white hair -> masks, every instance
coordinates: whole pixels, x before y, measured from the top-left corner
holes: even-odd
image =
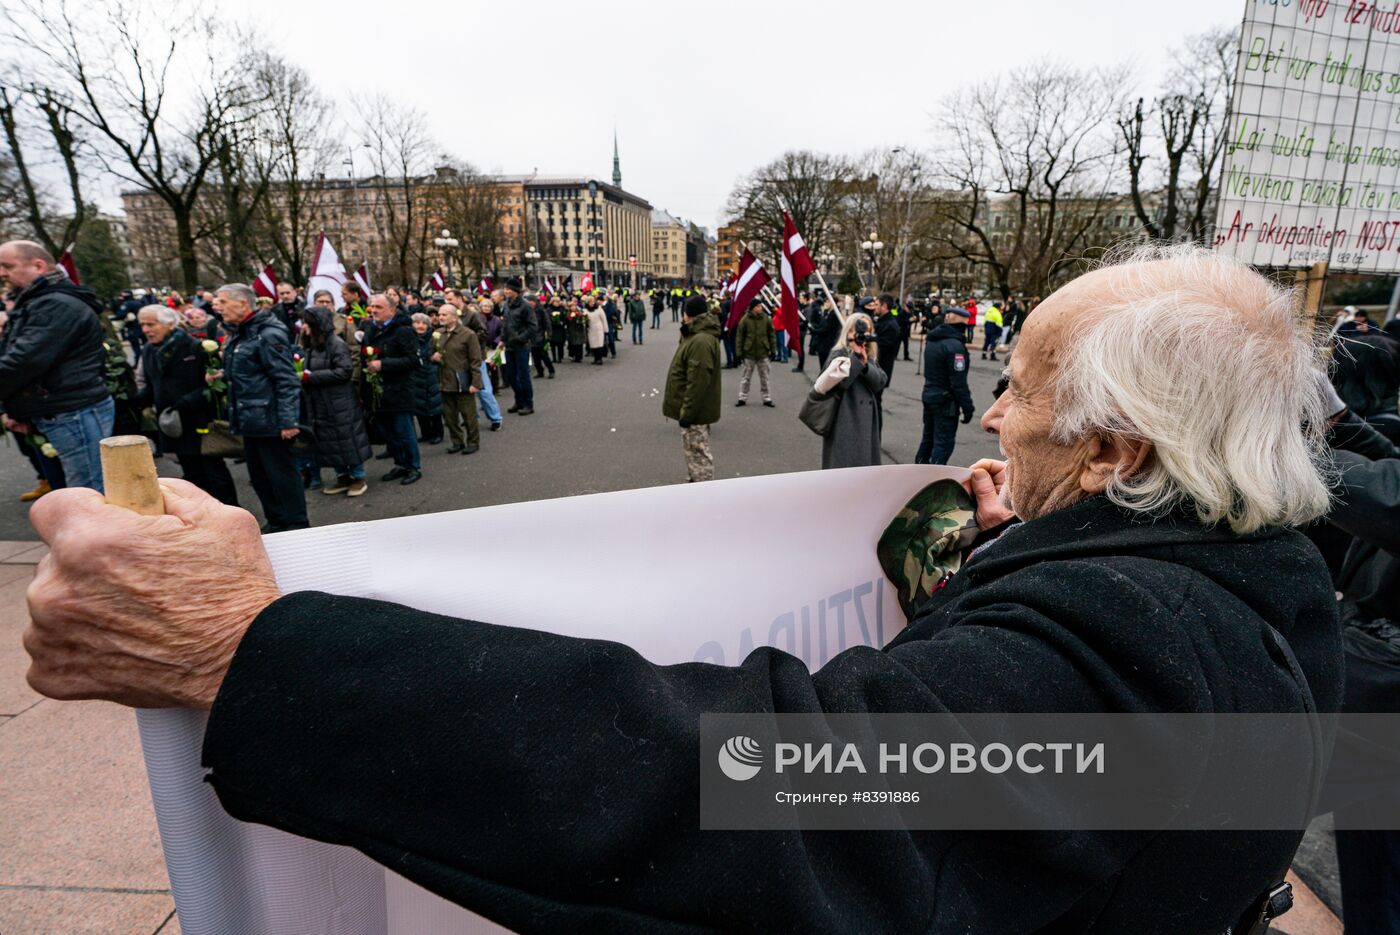
[[[229,296],[246,304],[250,310],[256,311],[258,307],[256,294],[249,286],[241,283],[229,283],[221,286],[216,290],[216,294]]]
[[[184,324],[184,318],[177,310],[163,304],[153,303],[144,306],[138,310],[138,315],[143,312],[150,311],[154,313],[157,321],[168,327],[177,328]]]
[[[1153,454],[1136,474],[1112,476],[1105,494],[1119,506],[1138,512],[1163,513],[1177,507],[1189,507],[1204,524],[1223,522],[1242,534],[1266,527],[1301,525],[1324,515],[1329,505],[1328,477],[1332,471],[1325,446],[1327,415],[1317,381],[1323,358],[1301,313],[1297,293],[1276,286],[1239,261],[1191,245],[1139,247],[1109,263],[1115,272],[1111,294],[1068,340],[1065,363],[1057,375],[1057,417],[1052,436],[1062,444],[1094,434],[1115,434],[1150,441]]]

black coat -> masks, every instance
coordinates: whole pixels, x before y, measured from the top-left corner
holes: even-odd
[[[877,352],[877,363],[886,375],[888,383],[892,383],[893,368],[898,357],[902,338],[898,317],[892,313],[874,318],[874,330]]]
[[[964,413],[975,412],[975,406],[967,383],[968,355],[964,339],[966,332],[963,327],[940,323],[929,335],[924,348],[924,385],[921,397],[925,407],[947,407],[952,402],[955,408]]]
[[[521,297],[504,302],[501,309],[504,322],[504,338],[507,349],[520,349],[543,344],[543,335],[534,305]]]
[[[288,332],[268,311],[258,311],[235,328],[233,335],[225,344],[223,369],[228,390],[230,430],[235,434],[251,437],[273,437],[285,429],[299,426],[301,390],[294,366]]]
[[[75,286],[60,274],[36,279],[21,291],[0,338],[0,407],[18,422],[57,415],[97,404],[110,396],[105,379],[104,331],[98,318],[102,306],[91,289]]]
[[[433,891],[520,932],[904,932],[1006,935],[1036,931],[1191,935],[1223,932],[1286,865],[1301,835],[1293,832],[760,832],[699,831],[698,724],[701,712],[1203,712],[1303,711],[1303,692],[1271,641],[1271,624],[1290,642],[1320,710],[1335,711],[1341,702],[1341,653],[1332,585],[1317,551],[1297,532],[1277,529],[1243,537],[1182,518],[1143,523],[1098,497],[1011,529],[971,559],[885,649],[850,648],[812,675],[801,661],[772,648],[757,649],[737,668],[702,664],[656,666],[620,644],[448,618],[387,603],[306,591],[285,596],[263,611],[243,636],[209,717],[202,757],[222,806],[234,817],[357,848]],[[1199,759],[1178,766],[1194,775]]]
[[[412,326],[409,314],[399,309],[386,325],[368,328],[362,348],[373,348],[373,356],[367,355],[365,360],[381,360],[380,380],[382,391],[374,411],[386,413],[414,412],[416,405],[416,387],[415,374],[421,363],[417,335]]]
[[[141,407],[152,406],[158,414],[167,409],[175,409],[181,416],[181,436],[174,438],[161,434],[160,439],[162,451],[180,454],[199,454],[201,437],[196,430],[207,425],[212,413],[212,405],[206,396],[207,386],[204,376],[208,368],[208,355],[201,346],[201,342],[182,330],[176,329],[159,344],[146,343],[141,352],[142,369],[146,385],[135,401]]]
[[[1363,418],[1397,411],[1397,396],[1400,392],[1400,344],[1384,333],[1374,329],[1364,334],[1354,330],[1338,335],[1334,345],[1332,378],[1338,394],[1350,410]]]
[[[305,356],[305,411],[315,439],[315,451],[318,464],[324,467],[345,468],[370,460],[372,453],[362,413],[352,381],[353,359],[349,348],[338,335],[330,333],[323,348],[307,347],[303,352]],[[320,314],[330,320],[331,314],[323,309],[311,308],[307,314]],[[328,322],[322,326],[323,333],[331,331]]]
[[[416,335],[420,364],[413,374],[415,399],[414,414],[420,416],[437,416],[443,414],[443,401],[441,396],[439,366],[431,360],[434,350],[431,331],[422,335]]]

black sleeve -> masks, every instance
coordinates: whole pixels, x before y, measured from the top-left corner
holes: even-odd
[[[1334,449],[1352,452],[1373,460],[1400,456],[1400,452],[1390,440],[1367,422],[1348,409],[1343,416],[1328,432],[1328,445]]]
[[[946,364],[948,368],[948,385],[962,412],[975,412],[976,407],[967,382],[968,356],[964,349],[963,353],[963,368],[958,370],[956,364],[957,352],[946,353]]]
[[[40,300],[33,301],[22,317],[11,318],[17,332],[0,357],[0,399],[6,399],[38,380],[64,356],[74,335],[79,333],[76,317],[64,302]],[[92,314],[84,307],[84,313]]]
[[[342,339],[329,342],[327,349],[327,368],[305,371],[305,386],[325,386],[350,382],[353,372],[353,363],[348,347]]]
[[[1055,837],[1009,854],[975,853],[992,842],[935,832],[816,833],[699,831],[699,715],[708,712],[1034,711],[1050,702],[1067,710],[1097,711],[1129,688],[1114,664],[1121,632],[1063,586],[1065,562],[1046,562],[1027,574],[1036,598],[997,589],[959,611],[956,627],[910,630],[885,650],[858,647],[841,653],[814,675],[793,656],[763,647],[732,668],[703,663],[656,666],[625,645],[443,617],[384,602],[305,592],[285,596],[263,612],[245,634],[212,709],[202,756],[222,805],[233,817],[356,848],[444,897],[518,930],[539,932],[928,931],[955,900],[975,899],[985,910],[997,900],[961,890],[982,885],[989,864],[1034,878],[1038,898],[1013,902],[1021,920],[998,930],[1036,931],[1081,894],[1119,871],[1122,859],[1097,852],[1112,836],[1089,835],[1074,848]],[[1087,567],[1094,587],[1118,587],[1122,619],[1156,620],[1173,616],[1150,587],[1136,587],[1116,571]],[[1157,704],[1174,711],[1200,672],[1173,662]],[[1161,658],[1194,658],[1185,636],[1162,641]],[[1133,696],[1142,705],[1148,674],[1134,671]]]
[[[1339,451],[1333,453],[1341,472],[1340,482],[1335,491],[1337,500],[1327,517],[1329,522],[1358,539],[1392,552],[1400,552],[1400,461],[1394,458],[1372,461],[1354,453]]]

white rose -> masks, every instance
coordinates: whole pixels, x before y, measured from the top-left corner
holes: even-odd
[[[201,347],[208,353],[213,353],[217,351],[219,347],[218,343],[215,341],[210,339],[206,339],[201,342]]]
[[[52,458],[58,458],[58,452],[51,443],[46,443],[39,448],[41,452],[45,457]]]

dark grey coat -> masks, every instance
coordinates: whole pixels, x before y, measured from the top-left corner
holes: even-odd
[[[852,358],[852,373],[842,384],[843,393],[832,430],[823,440],[822,469],[876,466],[881,463],[880,441],[881,415],[875,394],[884,388],[888,379],[874,359],[867,364],[862,365],[858,358]],[[839,349],[832,352],[828,363],[840,357],[851,357],[849,350]]]
[[[439,365],[430,359],[435,352],[432,341],[432,332],[417,336],[420,364],[413,374],[415,399],[414,414],[420,416],[440,416],[443,412],[443,402],[440,389]]]
[[[363,417],[352,382],[353,363],[349,348],[339,336],[330,334],[323,349],[305,349],[306,377],[304,381],[307,417],[315,437],[317,462],[324,467],[344,468],[368,461],[372,455]]]

